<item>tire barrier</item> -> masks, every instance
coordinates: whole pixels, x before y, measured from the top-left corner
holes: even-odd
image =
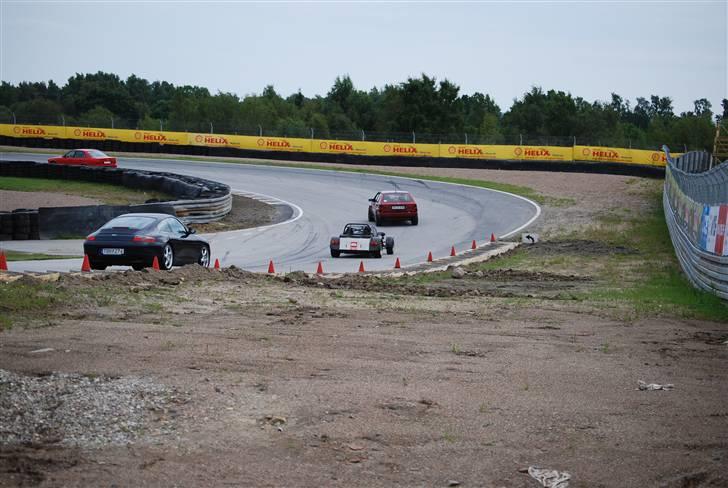
[[[677,158],[672,158],[668,149],[664,147],[667,160],[663,205],[667,224],[676,255],[683,271],[694,286],[715,294],[723,299],[728,301],[728,161],[719,164],[706,152],[691,152]]]
[[[11,212],[0,212],[0,241],[7,240],[48,239],[75,236],[84,236],[92,232],[112,218],[125,213],[138,212],[151,212],[175,215],[186,223],[206,223],[222,219],[232,209],[232,197],[229,185],[190,176],[130,169],[57,165],[24,161],[0,161],[0,176],[75,180],[117,185],[135,189],[160,191],[174,197],[172,201],[150,202],[141,205],[113,206],[102,205],[78,207],[61,207],[34,209],[18,209]]]

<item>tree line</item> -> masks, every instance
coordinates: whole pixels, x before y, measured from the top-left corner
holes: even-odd
[[[62,88],[52,81],[42,82],[0,83],[0,123],[20,123],[234,134],[443,143],[498,144],[605,145],[619,147],[658,148],[665,143],[676,149],[711,149],[715,132],[715,122],[728,118],[728,99],[723,99],[721,110],[714,114],[710,102],[704,98],[695,100],[693,110],[676,115],[671,98],[653,95],[648,98],[638,97],[634,104],[613,92],[609,101],[589,101],[566,92],[534,87],[519,98],[505,112],[487,93],[461,94],[460,87],[447,79],[439,81],[426,75],[367,91],[356,88],[348,75],[337,77],[327,95],[307,97],[299,91],[285,98],[269,85],[260,93],[242,97],[228,92],[211,93],[207,88],[187,85],[177,86],[165,81],[151,81],[132,75],[125,80],[112,73],[99,72],[94,74],[75,74]]]

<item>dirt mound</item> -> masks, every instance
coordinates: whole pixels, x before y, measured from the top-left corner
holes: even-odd
[[[524,247],[525,252],[534,255],[547,255],[562,254],[585,255],[593,255],[597,256],[618,254],[622,255],[633,254],[638,254],[637,250],[628,247],[611,245],[603,242],[588,240],[566,240],[562,241],[542,241],[538,243]]]

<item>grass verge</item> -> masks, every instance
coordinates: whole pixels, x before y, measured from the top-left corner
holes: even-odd
[[[53,255],[38,253],[23,252],[19,251],[8,250],[4,250],[3,253],[5,254],[7,261],[17,261],[40,260],[65,259],[75,259],[81,256],[57,255]]]
[[[8,177],[0,177],[0,190],[27,192],[59,193],[70,195],[81,196],[98,200],[106,204],[115,205],[139,204],[151,199],[168,200],[172,197],[160,192],[138,190],[116,185],[67,180],[36,178]]]

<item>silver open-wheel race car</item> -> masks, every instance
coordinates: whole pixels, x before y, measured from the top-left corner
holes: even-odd
[[[374,225],[367,223],[347,223],[339,236],[332,237],[330,241],[330,248],[331,256],[335,258],[345,253],[352,254],[372,256],[381,259],[383,250],[388,254],[393,254],[394,250],[394,240],[391,236],[387,237],[384,232],[379,232]]]

